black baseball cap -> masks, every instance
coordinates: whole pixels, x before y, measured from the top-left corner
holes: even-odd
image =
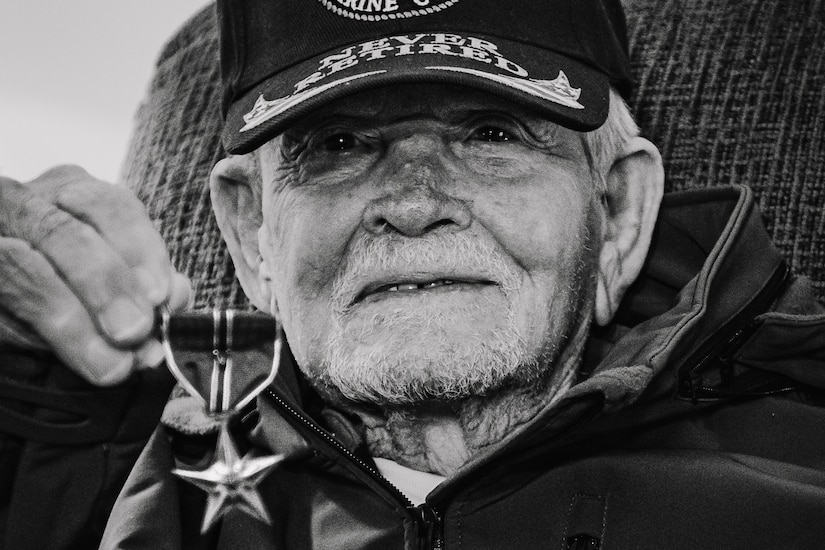
[[[223,142],[228,153],[248,153],[284,130],[291,122],[331,100],[369,88],[399,83],[440,82],[464,85],[509,98],[534,109],[563,126],[583,132],[601,127],[608,113],[610,84],[627,96],[631,88],[625,20],[619,0],[217,0],[221,37],[224,126]]]

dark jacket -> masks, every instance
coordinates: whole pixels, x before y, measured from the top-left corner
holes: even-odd
[[[640,279],[627,296],[613,326],[595,333],[590,340],[581,381],[557,404],[461,469],[433,492],[425,505],[415,508],[377,472],[358,444],[357,431],[343,415],[330,413],[299,378],[287,352],[277,381],[260,399],[254,420],[238,429],[241,440],[260,450],[287,454],[288,458],[259,487],[274,521],[271,527],[235,511],[204,537],[198,536],[203,498],[201,490],[177,483],[168,471],[193,460],[191,437],[158,430],[138,463],[112,515],[103,548],[375,548],[588,548],[592,549],[813,548],[825,541],[825,408],[825,311],[814,302],[804,280],[794,281],[770,243],[748,189],[725,189],[674,194],[665,200],[650,258]]]
[[[109,388],[95,387],[77,377],[50,355],[4,350],[0,353],[0,550],[78,550],[96,548],[113,504],[124,481],[147,439],[156,427],[174,379],[163,369],[142,372],[123,384]]]
[[[141,455],[110,518],[102,548],[411,548],[588,548],[592,549],[819,548],[825,532],[825,408],[821,407],[825,382],[825,311],[814,302],[804,280],[794,280],[771,245],[749,191],[741,188],[673,194],[665,199],[649,259],[641,277],[627,295],[613,324],[594,333],[589,341],[581,379],[562,400],[460,470],[431,494],[426,505],[415,508],[373,469],[370,458],[364,454],[349,419],[326,408],[302,380],[286,352],[276,382],[236,426],[237,439],[246,449],[287,454],[287,458],[259,486],[274,523],[271,527],[233,511],[205,537],[198,535],[205,498],[201,490],[179,482],[169,473],[172,466],[203,468],[215,438],[187,432],[186,426],[158,429]]]

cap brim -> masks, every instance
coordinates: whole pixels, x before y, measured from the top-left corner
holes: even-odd
[[[473,37],[470,45],[418,43],[411,44],[407,41],[393,44],[391,37],[332,51],[295,65],[272,76],[252,88],[230,106],[227,112],[223,140],[226,150],[234,155],[250,152],[280,133],[291,123],[330,101],[368,89],[399,83],[425,82],[459,84],[505,97],[535,110],[558,124],[577,131],[590,131],[604,124],[609,106],[609,80],[607,75],[574,59],[527,44],[490,37]]]

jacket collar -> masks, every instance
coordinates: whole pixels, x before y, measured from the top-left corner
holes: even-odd
[[[752,315],[765,312],[778,289],[777,274],[784,273],[784,262],[763,226],[752,192],[743,186],[686,191],[667,195],[663,202],[648,258],[638,280],[628,291],[611,326],[593,333],[588,360],[592,374],[571,391],[571,397],[596,392],[603,394],[606,408],[620,408],[636,400],[645,391],[660,393],[672,390],[677,377],[670,376],[651,387],[653,379],[667,367],[677,372],[691,367],[690,362],[697,351],[721,335],[734,332],[752,320],[749,309],[756,308]]]

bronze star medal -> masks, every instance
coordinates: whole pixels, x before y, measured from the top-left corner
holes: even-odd
[[[241,457],[232,439],[228,426],[230,418],[247,405],[272,382],[277,372],[280,349],[276,321],[269,316],[225,310],[216,310],[210,314],[192,313],[177,315],[163,314],[161,330],[167,365],[181,386],[203,406],[205,414],[220,422],[219,434],[212,465],[201,471],[174,469],[173,474],[207,492],[208,498],[201,531],[206,532],[231,509],[238,509],[268,524],[272,522],[257,488],[258,483],[283,459],[282,455]],[[250,366],[268,364],[268,370]]]

